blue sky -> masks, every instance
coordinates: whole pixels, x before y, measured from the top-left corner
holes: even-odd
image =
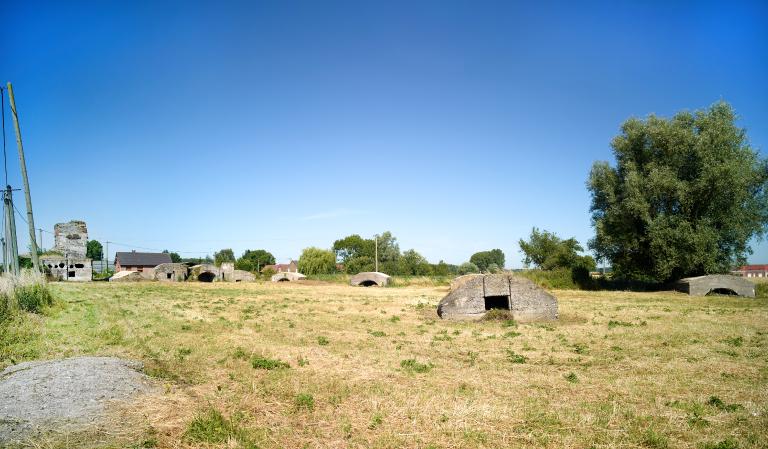
[[[266,248],[283,262],[309,246],[329,247],[335,239],[355,232],[365,236],[390,229],[404,249],[415,248],[433,262],[461,263],[476,251],[499,247],[505,251],[509,267],[521,266],[517,241],[535,226],[586,242],[592,235],[586,177],[594,160],[612,160],[609,144],[624,119],[653,113],[668,116],[681,109],[699,109],[723,98],[735,107],[754,147],[766,155],[768,140],[768,5],[764,2],[661,2],[549,3],[421,1],[413,2],[25,2],[5,4],[0,42],[0,75],[14,83],[31,181],[36,224],[51,232],[55,222],[84,219],[92,237],[142,248],[171,249],[187,255],[210,254],[221,248]],[[7,122],[10,184],[21,187],[13,130]],[[768,243],[756,244],[753,262],[768,262]],[[110,253],[131,248],[112,244]],[[45,234],[43,245],[51,246],[51,234]]]

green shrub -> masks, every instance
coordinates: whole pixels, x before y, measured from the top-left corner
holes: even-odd
[[[252,367],[255,369],[273,370],[280,369],[284,369],[291,368],[289,364],[280,360],[267,358],[260,356],[254,356],[251,360]]]
[[[407,359],[401,361],[400,366],[407,371],[413,373],[419,373],[421,374],[429,372],[434,366],[430,363],[421,363],[413,359]]]
[[[211,408],[196,417],[190,422],[184,435],[187,440],[195,442],[214,443],[224,443],[228,441],[233,434],[234,428],[231,422],[227,419],[217,410]]]
[[[507,350],[507,357],[510,362],[516,364],[525,364],[528,358],[520,354],[515,353],[513,350]]]
[[[46,284],[40,282],[27,285],[18,285],[14,291],[14,298],[22,310],[35,313],[39,313],[46,307],[53,305],[53,298]]]
[[[309,411],[314,410],[315,401],[313,395],[306,393],[299,393],[295,398],[295,405],[297,409],[305,409]]]
[[[768,282],[764,282],[766,283],[757,283],[756,286],[756,297],[759,298],[768,298]]]

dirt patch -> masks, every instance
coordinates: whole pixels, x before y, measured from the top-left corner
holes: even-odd
[[[141,372],[143,366],[140,362],[108,357],[78,357],[69,359],[27,362],[9,367],[0,374],[0,446],[11,445],[22,445],[44,435],[61,435],[85,433],[105,425],[108,413],[114,407],[127,403],[140,395],[157,391],[156,383]]]

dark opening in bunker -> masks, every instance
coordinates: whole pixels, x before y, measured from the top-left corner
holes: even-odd
[[[716,288],[711,290],[706,294],[709,295],[723,295],[734,296],[738,296],[736,292],[730,289],[726,288]]]
[[[509,296],[484,296],[485,304],[485,310],[499,309],[506,310],[510,310]]]
[[[167,279],[171,279],[172,277],[172,273],[168,273],[166,274],[167,278]]]
[[[75,273],[76,275],[75,271],[69,271],[68,273],[68,277],[75,277]]]
[[[75,263],[75,268],[84,268],[84,264],[78,263],[76,265]]]
[[[203,282],[213,282],[215,278],[216,277],[214,273],[210,272],[203,272],[198,275],[198,281]]]
[[[289,279],[287,277],[283,277],[278,280],[278,282],[289,282]]]
[[[374,286],[378,286],[378,285],[375,281],[371,280],[366,280],[362,282],[361,281],[360,285],[366,287]]]
[[[65,266],[65,265],[63,262],[58,264],[59,268],[64,268]]]

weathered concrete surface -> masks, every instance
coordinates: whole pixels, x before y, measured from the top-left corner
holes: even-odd
[[[70,359],[27,362],[6,368],[0,375],[0,447],[30,443],[38,436],[52,432],[65,434],[85,431],[104,423],[108,407],[118,401],[130,401],[139,395],[158,391],[156,383],[141,373],[142,363],[109,357],[79,357]]]
[[[391,278],[390,276],[380,272],[362,272],[353,276],[350,280],[350,285],[355,286],[387,286]]]
[[[675,283],[674,288],[679,291],[686,293],[692,296],[704,296],[711,292],[720,292],[724,293],[731,291],[740,296],[751,297],[755,298],[755,284],[742,277],[727,275],[707,275],[697,277],[685,278],[680,280]]]
[[[220,275],[222,281],[235,282],[234,275],[235,270],[233,262],[222,262],[220,268]]]
[[[136,271],[120,271],[109,278],[109,282],[137,282],[145,280],[145,277],[140,272]]]
[[[233,270],[232,275],[233,276],[231,280],[234,282],[254,282],[256,279],[253,273],[243,270]]]
[[[455,278],[451,280],[450,287],[450,291],[454,291],[463,285],[470,280],[476,277],[482,277],[482,274],[465,274],[467,275],[462,275]]]
[[[510,311],[514,319],[522,322],[542,320],[553,320],[558,318],[558,307],[556,298],[528,279],[510,274],[495,274],[462,276],[461,280],[457,279],[450,293],[440,301],[437,312],[440,317],[446,319],[464,320],[481,319],[489,310],[497,308]]]
[[[292,272],[282,272],[276,274],[271,277],[271,281],[274,282],[299,281],[307,278],[306,276],[300,273]]]
[[[41,256],[41,263],[49,280],[56,281],[92,281],[92,263],[91,259],[85,258],[67,258],[63,256],[51,255]]]
[[[71,258],[82,259],[86,258],[88,235],[87,227],[85,221],[73,220],[67,223],[58,223],[54,225],[54,250],[61,253],[64,257]]]
[[[153,279],[165,282],[181,282],[186,280],[189,271],[186,265],[181,263],[164,263],[156,266],[153,270]]]
[[[212,264],[202,264],[200,265],[196,265],[190,268],[188,280],[193,281],[209,282],[220,281],[221,279],[221,270],[216,266]]]

